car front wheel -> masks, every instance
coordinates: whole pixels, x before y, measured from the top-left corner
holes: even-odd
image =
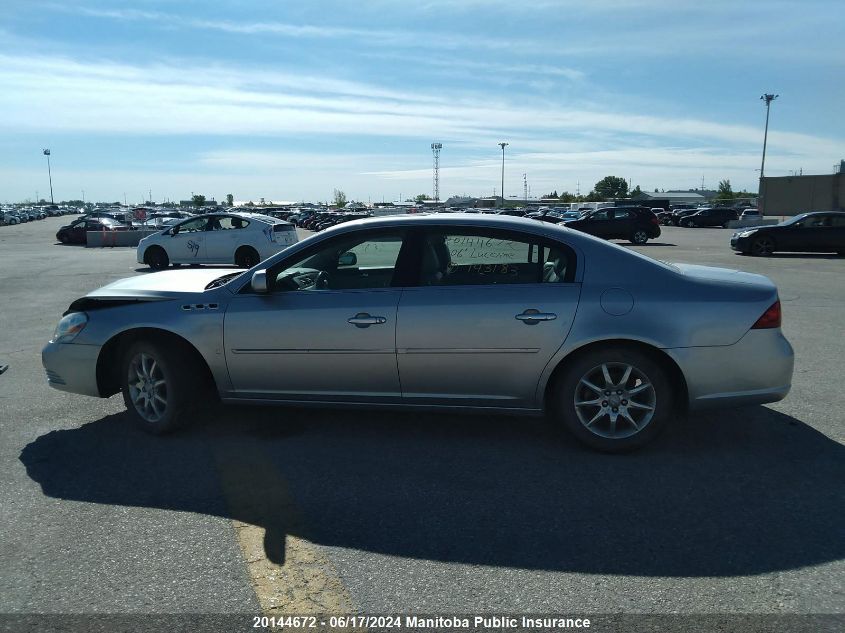
[[[167,268],[169,265],[169,257],[163,248],[156,246],[152,246],[145,252],[144,259],[145,263],[151,268],[155,270],[161,270]]]
[[[552,404],[559,422],[581,442],[599,451],[616,453],[634,450],[653,440],[668,425],[673,409],[673,394],[668,378],[662,367],[646,354],[634,348],[622,347],[611,347],[591,351],[578,357],[568,365],[555,383],[555,395]]]
[[[193,367],[185,354],[179,354],[181,350],[152,341],[139,341],[132,344],[123,356],[122,371],[122,393],[127,410],[136,425],[146,432],[157,435],[172,432],[190,420],[191,414],[196,408],[195,399],[202,390],[197,368]]]
[[[774,251],[775,245],[773,240],[768,237],[758,237],[751,243],[751,253],[755,256],[770,256]]]

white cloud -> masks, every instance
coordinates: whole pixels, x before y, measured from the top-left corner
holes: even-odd
[[[147,65],[95,63],[50,56],[0,55],[0,129],[6,133],[129,135],[143,137],[166,135],[237,138],[243,149],[203,153],[184,169],[195,181],[212,172],[219,183],[227,174],[247,188],[283,169],[296,191],[252,191],[280,198],[322,195],[319,182],[338,182],[347,177],[353,195],[414,188],[426,192],[431,185],[427,144],[434,138],[446,142],[443,173],[460,192],[496,182],[497,162],[477,159],[496,154],[495,141],[509,140],[509,168],[517,191],[521,191],[520,174],[527,171],[535,185],[559,189],[579,177],[588,184],[609,173],[627,174],[644,186],[694,186],[704,172],[715,180],[728,176],[739,186],[753,185],[761,137],[759,127],[629,112],[570,108],[554,102],[492,99],[487,95],[443,95],[383,88],[377,85],[273,71],[217,65],[206,68],[176,60]],[[769,139],[769,173],[799,167],[824,173],[841,154],[842,141],[771,129]],[[339,136],[389,140],[394,144],[406,139],[407,155],[375,154],[355,155],[284,152],[256,152],[249,147],[251,138],[326,138]],[[161,177],[151,164],[144,182]]]

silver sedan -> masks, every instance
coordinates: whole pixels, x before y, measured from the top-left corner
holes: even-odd
[[[489,411],[535,415],[544,414],[588,445],[603,451],[626,451],[646,444],[685,410],[766,403],[783,399],[790,389],[794,354],[780,327],[781,312],[776,288],[767,277],[733,270],[659,262],[622,247],[560,226],[507,216],[441,215],[383,218],[344,223],[296,244],[243,273],[203,269],[162,272],[116,281],[72,303],[41,355],[51,387],[100,398],[121,392],[129,413],[141,427],[153,433],[166,433],[187,422],[210,396],[237,403]]]

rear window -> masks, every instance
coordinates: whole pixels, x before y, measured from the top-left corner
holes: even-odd
[[[273,231],[276,233],[289,232],[295,232],[295,227],[290,224],[275,224],[273,227]]]

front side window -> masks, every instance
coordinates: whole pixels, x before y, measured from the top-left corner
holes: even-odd
[[[404,239],[404,232],[385,233],[336,238],[310,252],[297,261],[285,264],[282,270],[271,272],[270,277],[274,291],[295,291],[346,290],[387,288],[392,285]]]
[[[208,219],[203,217],[190,220],[178,225],[178,233],[187,233],[205,231],[208,223]]]
[[[571,280],[574,273],[574,257],[568,248],[548,243],[544,240],[525,235],[473,230],[451,230],[428,231],[423,241],[419,284],[425,286],[448,286],[547,283],[558,283]]]

